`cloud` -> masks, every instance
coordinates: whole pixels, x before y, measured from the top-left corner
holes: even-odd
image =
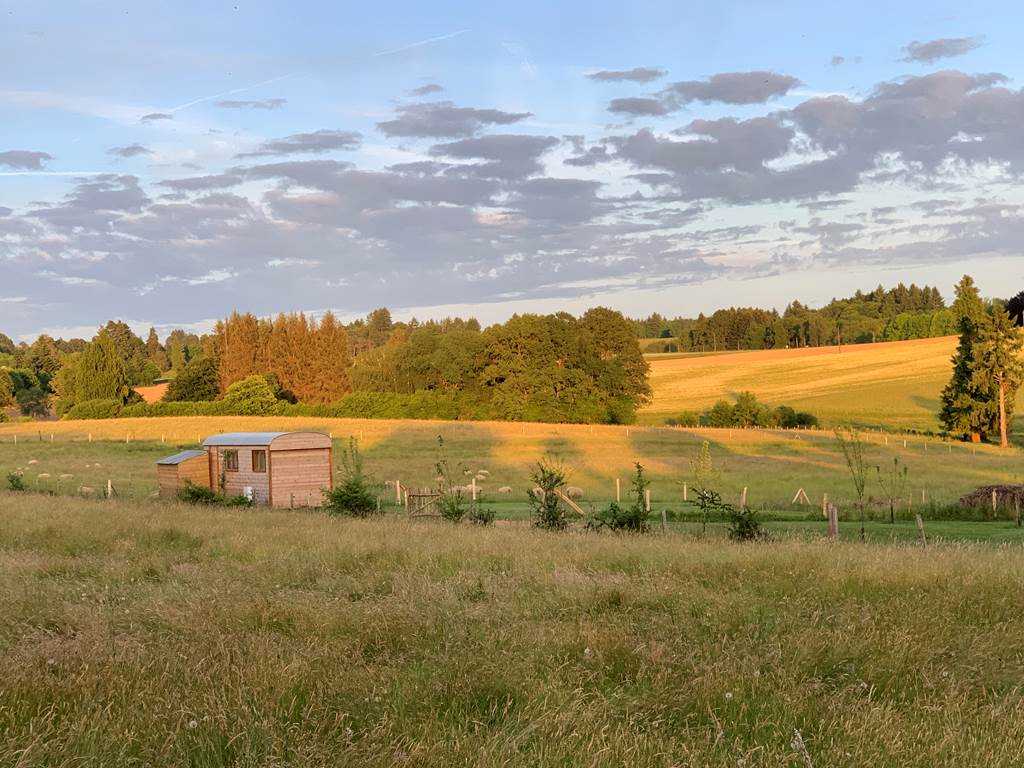
[[[458,138],[474,136],[488,125],[508,125],[532,117],[532,112],[512,113],[494,109],[482,109],[455,106],[452,102],[444,101],[419,104],[401,105],[396,110],[397,118],[377,123],[378,129],[388,137]]]
[[[413,89],[408,93],[412,96],[419,97],[437,93],[443,92],[444,88],[440,85],[435,83],[428,83]]]
[[[42,278],[54,281],[63,285],[75,287],[86,286],[95,286],[103,284],[103,281],[93,278],[70,275],[63,275],[51,270],[42,270],[35,273],[36,276]]]
[[[695,101],[706,103],[718,102],[736,105],[743,105],[764,103],[774,98],[784,95],[801,84],[797,78],[769,71],[718,73],[703,81],[681,81],[670,84],[662,92],[663,98],[675,109]]]
[[[173,114],[156,112],[154,113],[149,113],[142,116],[139,121],[143,123],[166,120],[173,120],[174,118]]]
[[[51,155],[45,152],[22,150],[8,150],[10,151],[0,152],[0,166],[18,169],[31,170],[42,170],[44,162],[54,159]]]
[[[846,60],[844,56],[840,55],[834,55],[830,61],[831,66],[837,67],[845,63]]]
[[[152,150],[138,143],[134,143],[123,147],[114,147],[107,150],[107,154],[120,158],[126,159],[142,155],[150,155],[154,154]]]
[[[539,160],[542,155],[560,143],[556,137],[510,134],[500,134],[465,139],[432,146],[429,151],[431,155],[461,159],[483,159],[485,163],[459,167],[482,177],[509,179],[517,179],[540,173],[542,169]]]
[[[225,109],[246,109],[269,110],[275,110],[280,108],[287,104],[287,100],[283,98],[269,98],[260,100],[221,100],[214,102],[214,106]]]
[[[625,97],[612,99],[607,110],[613,113],[634,116],[660,116],[668,114],[670,110],[660,99],[647,97]]]
[[[178,192],[185,192],[229,188],[241,184],[243,180],[241,176],[229,173],[165,180],[157,183],[162,186]]]
[[[959,38],[942,38],[925,42],[913,41],[904,48],[906,55],[902,60],[908,62],[932,63],[941,59],[964,55],[976,49],[982,45],[983,37],[963,37]]]
[[[322,129],[315,132],[295,134],[260,144],[257,150],[236,155],[240,158],[245,157],[274,156],[303,153],[312,153],[317,154],[337,150],[351,150],[360,147],[362,134],[356,131]]]
[[[629,70],[602,70],[586,75],[589,79],[597,81],[616,82],[628,82],[645,83],[650,82],[664,76],[665,72],[663,69],[651,67],[637,67]]]

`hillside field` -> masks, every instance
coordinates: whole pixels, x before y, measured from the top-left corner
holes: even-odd
[[[1008,767],[1024,762],[1023,675],[1022,549],[966,545],[841,545],[797,540],[747,546],[687,537],[544,534],[522,526],[485,529],[436,521],[340,520],[305,513],[145,506],[124,501],[52,500],[0,491],[0,765],[54,768],[124,766],[560,766],[806,766],[805,756],[792,745],[798,728],[813,766]]]
[[[958,342],[955,336],[911,341],[853,345],[829,347],[703,354],[668,354],[647,356],[651,366],[652,402],[640,413],[642,423],[662,423],[664,418],[687,410],[698,411],[711,406],[716,401],[749,389],[770,406],[785,404],[815,414],[825,426],[850,423],[876,428],[938,431],[939,397],[951,374],[950,359]],[[1020,394],[1018,411],[1024,408],[1024,393]],[[1024,436],[1020,424],[1016,435]]]

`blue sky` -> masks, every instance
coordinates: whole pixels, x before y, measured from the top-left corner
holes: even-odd
[[[1024,160],[1020,4],[735,2],[707,3],[146,3],[63,3],[1,5],[0,45],[6,54],[0,81],[0,329],[12,336],[84,335],[113,315],[145,328],[204,327],[230,310],[336,312],[348,318],[386,304],[402,315],[473,314],[488,322],[518,311],[577,310],[599,302],[633,313],[691,314],[733,304],[783,305],[794,297],[816,304],[859,287],[915,280],[949,288],[960,273],[972,272],[992,296],[1024,289],[1024,198],[1018,186]]]

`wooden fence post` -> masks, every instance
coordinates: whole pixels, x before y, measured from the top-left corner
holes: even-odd
[[[747,491],[747,487],[744,487],[741,494],[740,503],[739,507],[741,511],[746,508]]]
[[[645,510],[648,514],[651,510],[651,493],[649,488],[645,489],[644,496]]]
[[[113,491],[112,480],[108,478],[106,490],[106,495],[109,500],[113,497]]]
[[[401,483],[398,479],[395,482],[395,487],[396,497],[395,501],[396,505],[401,505],[402,501],[401,487]]]
[[[992,504],[992,509],[994,515],[997,512],[998,496],[997,490],[993,489],[991,494]]]
[[[828,510],[828,529],[830,540],[837,540],[839,532],[838,517],[838,509],[833,505],[829,505]]]
[[[477,497],[476,477],[474,476],[471,480],[471,499],[474,503],[476,501]]]
[[[683,500],[684,502],[688,501],[688,486],[686,481],[684,481],[683,484]]]
[[[917,529],[920,537],[922,546],[927,546],[927,541],[922,517],[920,514],[916,514],[915,517]]]
[[[621,483],[619,478],[615,478],[616,496],[616,503],[621,503]]]
[[[828,519],[828,509],[829,511],[828,495],[827,493],[823,494],[822,508],[823,518]]]

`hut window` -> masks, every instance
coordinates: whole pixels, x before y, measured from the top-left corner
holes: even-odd
[[[267,471],[267,460],[266,451],[262,450],[254,450],[252,453],[252,466],[253,472],[264,473]]]
[[[239,468],[238,461],[238,450],[225,450],[223,454],[224,466],[225,471],[237,472]]]

